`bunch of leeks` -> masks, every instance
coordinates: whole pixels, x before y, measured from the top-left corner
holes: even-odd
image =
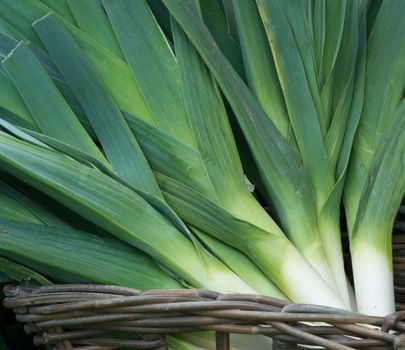
[[[405,102],[405,4],[402,0],[372,1],[313,0],[291,1],[267,0],[20,0],[0,0],[0,200],[0,257],[53,281],[110,283],[138,288],[205,288],[223,292],[258,293],[302,303],[321,304],[384,316],[395,310],[392,273],[391,234],[394,218],[405,191]],[[343,200],[347,221],[353,266],[355,295],[345,273],[341,241],[340,215]],[[0,262],[0,271],[6,270],[10,264]],[[256,185],[253,193],[248,179]],[[271,207],[271,216],[262,208]]]

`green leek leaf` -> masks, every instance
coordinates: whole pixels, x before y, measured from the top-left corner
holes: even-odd
[[[71,282],[72,280],[84,282],[94,282],[118,285],[140,289],[169,288],[181,288],[181,284],[162,271],[150,258],[133,248],[115,239],[109,238],[103,238],[84,232],[68,229],[63,229],[12,221],[0,218],[0,255],[5,255],[29,265],[35,266],[37,270],[42,270],[44,274],[51,270],[50,277],[62,282]]]
[[[180,89],[177,63],[168,43],[147,5],[144,0],[135,1],[127,0],[116,1],[104,0],[103,3],[130,68],[135,78],[149,108],[153,115],[158,126],[178,139],[189,145],[193,145],[194,143],[189,127]],[[160,98],[155,98],[158,90]]]
[[[114,172],[131,185],[140,188],[157,196],[161,195],[156,182],[140,148],[113,99],[104,88],[102,83],[91,65],[87,60],[69,34],[58,21],[55,16],[49,15],[34,23],[34,27],[75,94],[95,131]]]
[[[80,0],[67,0],[67,3],[77,23],[79,28],[121,58],[123,58],[123,55],[113,31],[110,23],[101,5],[98,0],[88,0],[84,1]]]
[[[38,125],[45,134],[55,137],[88,153],[100,161],[106,163],[104,157],[84,129],[58,90],[26,44],[20,42],[3,61],[2,65],[18,90],[35,119]],[[24,79],[20,78],[24,75]]]
[[[36,282],[42,285],[47,285],[51,284],[51,282],[36,272],[27,268],[27,267],[21,265],[13,262],[0,256],[0,273],[1,273],[9,278],[8,282],[16,281],[20,282],[25,281],[30,281],[30,283]],[[3,232],[4,234],[4,230],[2,227]]]

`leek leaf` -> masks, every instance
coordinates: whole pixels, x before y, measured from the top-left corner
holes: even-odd
[[[9,123],[11,123],[15,125],[33,130],[38,130],[38,127],[34,126],[32,123],[28,122],[24,119],[8,110],[2,107],[0,107],[0,118],[1,118]]]
[[[204,21],[206,24],[222,52],[234,68],[237,71],[241,78],[245,77],[242,60],[241,49],[238,43],[230,34],[227,29],[226,20],[224,16],[217,15],[208,9],[206,5],[208,1],[201,1],[201,10],[203,17]]]
[[[0,31],[0,54],[4,56],[7,56],[10,51],[17,45],[19,41],[3,32]]]
[[[8,195],[7,191],[9,190],[8,186],[2,181],[0,181],[0,198],[2,205],[0,209],[0,217],[21,221],[35,223],[42,223],[42,221],[37,217],[28,209],[23,206],[18,200]]]
[[[325,37],[320,76],[320,86],[323,87],[325,83],[329,80],[329,76],[332,72],[334,67],[341,43],[345,20],[345,14],[346,6],[357,5],[357,1],[353,1],[348,4],[346,0],[331,0],[326,2],[325,11]]]
[[[132,187],[129,184],[112,172],[111,168],[98,160],[90,155],[57,139],[23,128],[18,128],[0,119],[0,125],[11,134],[34,145],[40,146],[49,149],[53,149],[69,156],[79,162],[90,167],[96,167],[104,173],[127,186],[131,187],[134,191],[144,198],[144,199],[164,216],[168,219],[184,234],[193,240],[197,248],[199,248],[199,244],[197,243],[188,229],[173,210],[159,197],[138,188]]]
[[[342,42],[342,37],[346,22],[346,7],[353,6],[358,6],[358,1],[353,1],[346,6],[346,0],[342,1],[338,0],[326,1],[325,12],[325,41],[320,73],[319,74],[321,97],[323,105],[323,114],[321,117],[321,124],[323,127],[323,136],[325,136],[330,124],[331,114],[331,104],[335,93],[334,88],[334,84],[335,76],[340,77],[340,74],[337,74],[338,70],[334,68],[339,50]],[[349,57],[351,56],[349,51]]]
[[[289,104],[289,92],[285,91],[294,79],[299,87],[308,91],[311,96],[316,110],[319,128],[323,136],[326,131],[326,127],[324,123],[324,112],[320,92],[317,73],[310,27],[307,17],[307,9],[306,2],[296,1],[289,3],[285,1],[279,1],[280,9],[276,10],[275,6],[267,0],[267,5],[263,5],[263,1],[257,1],[263,21],[267,20],[263,10],[267,6],[268,11],[276,11],[283,10],[279,14],[279,18],[270,18],[269,16],[267,26],[265,22],[266,31],[270,42],[277,65],[281,83],[283,88],[292,124],[294,126],[295,112],[291,112],[291,107]],[[282,52],[288,49],[293,59],[287,64],[291,69],[294,59],[298,66],[296,66],[297,72],[303,67],[304,75],[297,73],[294,77],[290,76],[294,73],[288,71],[280,60],[284,61]],[[268,25],[276,24],[271,32]],[[299,57],[293,57],[298,49]],[[281,45],[277,38],[282,42],[285,46]],[[280,24],[282,24],[283,30],[281,30]],[[283,85],[285,80],[285,87]],[[307,103],[310,103],[308,99]]]
[[[343,32],[341,46],[335,63],[337,75],[334,77],[333,98],[331,109],[332,118],[331,124],[325,139],[325,145],[328,153],[330,166],[335,169],[339,155],[348,119],[355,84],[356,70],[356,65],[359,43],[359,35],[358,30],[359,24],[358,3],[354,1],[347,6],[346,21]]]
[[[220,92],[208,69],[191,43],[180,27],[173,23],[173,34],[178,62],[182,90],[189,122],[200,157],[203,168],[214,193],[213,200],[224,207],[232,213],[243,219],[250,221],[257,220],[259,226],[269,225],[271,229],[277,230],[275,223],[269,222],[270,218],[265,214],[265,220],[259,217],[265,213],[250,195],[244,182],[243,173],[235,143]],[[230,191],[223,191],[227,186]]]
[[[75,16],[74,18],[73,12],[68,3],[66,0],[40,0],[40,1],[62,17],[73,24],[76,25]],[[82,4],[86,7],[85,2],[89,2],[87,0]]]
[[[238,40],[238,37],[237,24],[235,16],[234,9],[232,5],[232,0],[222,0],[222,2],[226,18],[227,25],[228,31],[232,37],[236,40]]]
[[[16,115],[23,120],[23,122],[31,124],[35,127],[36,124],[33,117],[29,111],[23,100],[15,87],[8,77],[5,76],[5,72],[0,71],[0,83],[1,87],[0,100],[0,107],[11,112]],[[0,55],[0,59],[2,58]]]
[[[14,27],[3,18],[0,15],[0,32],[1,32],[9,36],[14,38],[18,41],[24,40],[28,40],[29,39],[25,38],[23,34],[21,33]]]
[[[35,119],[37,124],[45,134],[55,137],[88,153],[100,161],[106,163],[106,160],[84,129],[58,90],[26,44],[20,42],[10,53],[2,63],[2,65],[18,90]],[[20,78],[24,75],[24,79]]]
[[[23,220],[31,222],[38,223],[48,226],[63,228],[71,227],[72,228],[93,233],[102,236],[108,235],[104,230],[88,221],[48,196],[34,189],[23,182],[8,174],[2,174],[1,179],[2,193],[6,196],[18,202],[21,208],[30,214],[30,220]]]
[[[14,220],[41,224],[45,224],[50,226],[67,227],[69,226],[55,214],[41,206],[38,196],[35,201],[24,193],[22,193],[4,181],[0,180],[0,195],[2,198],[2,203],[5,203],[0,212],[0,216]],[[11,206],[7,206],[6,203],[15,203]],[[11,216],[6,214],[8,211]]]
[[[148,106],[154,117],[158,126],[178,139],[189,145],[193,145],[194,143],[189,127],[180,88],[177,64],[173,53],[151,12],[144,0],[134,1],[128,0],[116,1],[104,0],[103,3],[130,68],[135,78]],[[158,90],[160,98],[155,98]]]
[[[5,258],[0,256],[0,272],[4,275],[10,279],[6,282],[16,281],[20,282],[25,281],[30,281],[30,283],[36,282],[42,285],[48,285],[52,283],[47,279],[36,272],[24,266],[11,261]],[[4,232],[4,228],[0,229]]]
[[[249,86],[265,111],[283,136],[288,139],[290,132],[290,125],[289,118],[285,104],[284,97],[280,85],[270,47],[254,0],[234,0],[233,3],[235,16],[238,26],[239,38],[242,50],[247,80]]]
[[[153,118],[138,87],[136,82],[132,76],[127,64],[123,60],[85,33],[69,22],[61,18],[61,20],[89,60],[93,65],[103,82],[105,86],[110,92],[122,110],[126,110],[139,116],[153,123]],[[32,23],[52,11],[46,6],[38,0],[8,1],[9,0],[0,2],[0,13],[7,13],[7,20],[19,31],[38,46],[42,48],[42,44],[35,33],[32,27]],[[31,40],[32,36],[36,40]]]
[[[352,100],[345,132],[334,176],[339,177],[339,181],[344,181],[348,167],[352,149],[353,142],[360,118],[363,106],[365,85],[366,63],[366,16],[364,11],[360,20],[358,54],[356,66],[356,74]],[[349,187],[350,181],[350,175],[344,186],[343,199],[345,202],[346,210],[346,220],[350,227],[354,220],[353,215],[355,211],[347,209],[348,202],[345,201],[345,195]],[[353,152],[352,157],[357,156]]]
[[[314,54],[318,75],[321,69],[322,60],[325,42],[325,14],[326,0],[312,0],[309,4],[309,15],[312,16],[312,30]]]
[[[39,1],[36,1],[36,6],[34,7],[29,6],[29,1],[24,0],[20,2],[16,2],[12,0],[7,0],[0,3],[0,16],[5,22],[9,24],[9,27],[13,28],[13,32],[17,31],[24,39],[28,40],[38,46],[42,48],[43,47],[39,39],[34,32],[31,27],[31,23],[38,18],[43,15],[45,11],[50,11],[52,10]],[[7,30],[6,33],[10,33]],[[22,40],[19,37],[18,40]]]
[[[405,178],[403,175],[405,171],[405,102],[404,99],[400,105],[394,113],[394,121],[384,134],[380,143],[376,149],[372,162],[368,171],[359,204],[359,207],[351,235],[354,245],[364,226],[367,230],[362,232],[375,242],[379,242],[383,234],[390,236],[392,232],[393,223],[405,193]],[[386,251],[391,251],[391,246],[387,245],[382,248]]]
[[[161,195],[153,175],[141,150],[113,99],[105,89],[97,74],[80,50],[68,32],[64,29],[55,16],[49,15],[34,23],[34,27],[75,94],[95,131],[101,143],[114,172],[131,185],[140,188],[157,196]]]
[[[175,179],[191,187],[209,197],[213,197],[212,188],[206,179],[206,175],[201,163],[201,158],[197,150],[183,143],[161,130],[128,113],[124,113],[127,122],[139,143],[152,169]]]
[[[121,50],[110,23],[101,5],[98,0],[88,0],[84,1],[80,0],[67,0],[67,3],[74,17],[79,28],[87,34],[121,58],[124,58]]]
[[[17,35],[9,35],[6,33],[0,31],[0,54],[7,56],[10,51],[21,41],[24,41],[28,46],[41,64],[50,76],[54,79],[63,80],[63,78],[52,60],[46,52],[34,44],[30,42],[25,38],[17,39],[21,36]]]
[[[137,250],[113,238],[103,238],[84,232],[71,229],[63,229],[8,220],[0,218],[0,255],[4,255],[32,266],[46,274],[50,272],[51,277],[59,281],[69,282],[73,279],[78,282],[93,282],[118,285],[140,289],[169,288],[181,288],[181,284],[166,274],[148,257]]]
[[[311,89],[311,77],[306,78],[306,71],[311,67],[309,63],[305,64],[306,58],[309,54],[302,52],[300,57],[300,51],[295,42],[293,34],[287,30],[288,26],[287,19],[279,2],[258,0],[258,6],[272,47],[273,55],[277,65],[281,84],[289,113],[290,119],[300,152],[304,167],[312,181],[316,196],[317,207],[321,208],[333,184],[333,178],[329,166],[326,152],[318,119],[319,111],[314,93]],[[301,2],[294,2],[297,8],[293,12],[299,11]],[[296,35],[303,30],[296,29]],[[289,52],[289,55],[284,55],[284,52]],[[284,6],[286,10],[289,6]]]

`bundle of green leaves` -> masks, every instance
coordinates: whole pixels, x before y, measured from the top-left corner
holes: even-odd
[[[313,303],[354,310],[373,315],[385,315],[395,311],[391,236],[394,218],[405,192],[405,2],[401,0],[100,0],[0,0],[0,253],[0,271],[45,283],[92,282],[121,285],[139,289],[172,288],[203,288],[222,292],[257,293],[303,303]],[[342,252],[340,218],[346,213],[354,278],[354,291],[346,276]],[[262,207],[270,207],[270,216]]]

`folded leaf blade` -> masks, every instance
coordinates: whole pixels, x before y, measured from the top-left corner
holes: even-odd
[[[77,281],[113,284],[145,290],[157,288],[182,288],[181,284],[166,274],[148,257],[137,250],[113,238],[102,238],[85,232],[68,229],[63,229],[0,219],[0,255],[4,254],[18,261],[35,266],[46,274],[51,269],[51,277],[63,282],[67,276],[70,283],[73,278]]]
[[[88,153],[103,163],[106,163],[106,160],[78,120],[58,90],[26,44],[20,42],[10,53],[2,63],[2,65],[18,90],[25,102],[38,125],[44,133],[67,143]]]
[[[139,188],[158,196],[161,196],[159,189],[147,162],[138,144],[114,100],[104,87],[96,72],[72,38],[55,16],[49,15],[34,23],[34,28],[55,61],[80,103],[96,133],[101,143],[114,172],[131,185]]]
[[[100,3],[96,0],[88,0],[84,1],[80,0],[66,0],[69,8],[73,15],[78,27],[101,44],[110,50],[118,56],[123,58],[123,55],[110,23]]]
[[[180,89],[177,64],[173,53],[168,43],[151,12],[144,0],[135,1],[127,0],[116,1],[104,0],[103,3],[130,68],[147,103],[159,127],[188,145],[193,145],[194,143],[189,127]]]

